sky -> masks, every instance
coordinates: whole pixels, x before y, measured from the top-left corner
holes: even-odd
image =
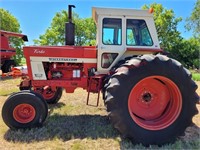
[[[22,33],[28,35],[29,42],[25,45],[33,45],[33,39],[38,39],[40,34],[44,34],[46,29],[50,26],[52,18],[53,18],[56,12],[60,12],[62,10],[67,10],[69,4],[77,6],[74,10],[81,18],[90,17],[92,16],[92,7],[98,7],[125,8],[140,9],[145,4],[150,4],[155,2],[161,4],[168,9],[173,9],[177,17],[182,17],[183,21],[178,25],[178,29],[183,37],[187,39],[191,37],[192,33],[187,31],[184,27],[185,23],[185,19],[190,16],[194,7],[196,0],[140,0],[0,0],[0,8],[7,10],[13,15],[17,18],[20,23]]]

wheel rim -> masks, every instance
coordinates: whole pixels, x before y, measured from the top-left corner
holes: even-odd
[[[45,100],[47,100],[53,98],[56,92],[57,91],[52,91],[51,88],[47,88],[49,89],[45,89],[42,94]]]
[[[145,78],[136,84],[132,89],[129,95],[128,102],[128,106],[129,112],[132,118],[136,124],[143,128],[150,130],[160,130],[165,128],[169,126],[174,123],[174,122],[178,117],[181,111],[182,107],[182,97],[179,89],[175,83],[169,79],[165,77],[161,76],[152,76]]]
[[[53,91],[50,87],[45,89],[43,88],[37,88],[35,91],[40,93],[43,97],[44,99],[48,101],[48,100],[53,98],[55,95],[56,91]]]
[[[17,105],[13,111],[13,116],[16,121],[20,123],[28,123],[32,121],[35,117],[36,113],[35,109],[32,105],[28,104],[20,104],[18,105]]]

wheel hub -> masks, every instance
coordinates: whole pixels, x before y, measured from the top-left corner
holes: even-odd
[[[21,104],[17,105],[13,111],[13,118],[20,123],[28,123],[32,121],[34,119],[36,114],[35,109],[34,107],[29,104]]]
[[[35,88],[35,91],[41,94],[44,98],[46,100],[53,98],[55,95],[56,91],[53,90],[49,87],[47,88],[43,87],[45,88],[41,87],[43,88]]]
[[[144,93],[142,97],[142,100],[147,103],[150,102],[151,102],[152,98],[152,95],[149,93]]]
[[[163,129],[173,123],[179,115],[182,107],[182,99],[181,94],[178,87],[174,84],[174,82],[165,77],[159,76],[151,76],[143,79],[136,84],[132,89],[129,95],[128,104],[129,112],[133,120],[140,126],[146,129],[155,130]]]

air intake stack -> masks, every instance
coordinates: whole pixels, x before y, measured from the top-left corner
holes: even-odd
[[[74,5],[68,5],[68,22],[65,23],[65,45],[74,45],[75,41],[75,25],[72,21],[72,8],[76,8],[75,7]]]

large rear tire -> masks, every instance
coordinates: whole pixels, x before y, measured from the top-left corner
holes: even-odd
[[[186,128],[191,124],[193,116],[198,113],[196,106],[198,98],[195,91],[197,88],[196,84],[191,79],[189,71],[182,67],[181,63],[162,55],[144,55],[131,59],[116,69],[114,74],[110,78],[105,91],[105,102],[112,124],[121,132],[124,137],[128,137],[135,143],[141,143],[147,146],[153,144],[161,145],[165,143],[174,142],[177,137],[183,134]]]
[[[2,111],[2,117],[6,125],[12,129],[27,128],[31,128],[41,126],[45,120],[47,116],[48,112],[48,108],[46,102],[38,96],[36,94],[28,92],[20,92],[12,95],[8,98],[3,106]]]

